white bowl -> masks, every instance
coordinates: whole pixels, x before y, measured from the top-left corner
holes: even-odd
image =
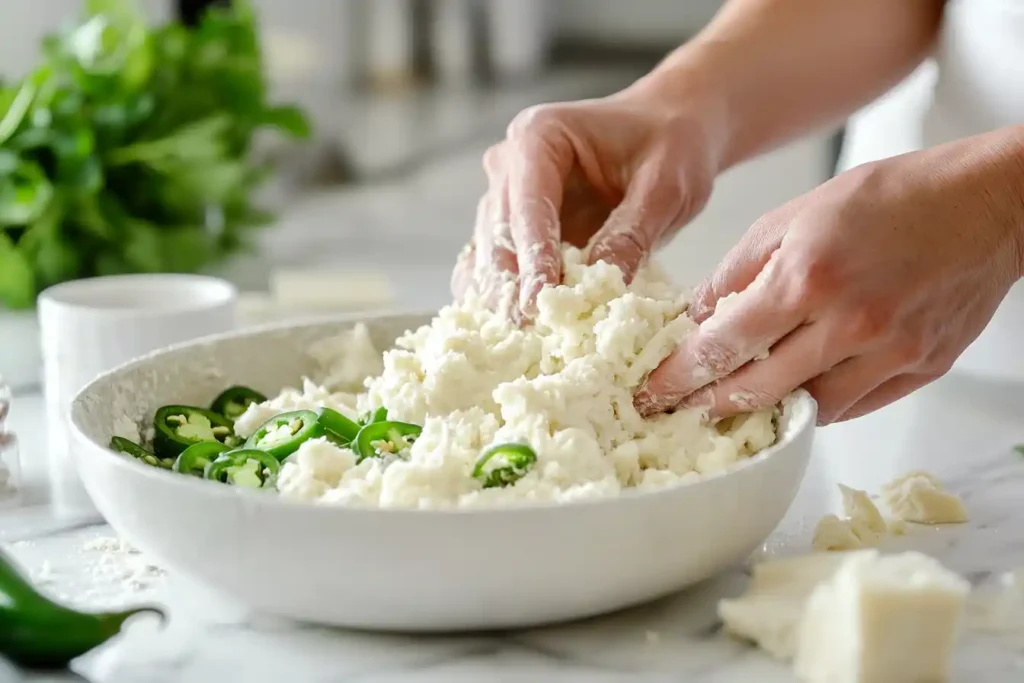
[[[165,403],[204,404],[228,384],[241,383],[271,394],[319,371],[305,352],[312,343],[354,324],[350,318],[232,332],[158,351],[97,378],[76,397],[70,415],[78,444],[77,457],[84,483],[101,513],[124,538],[172,568],[255,610],[282,617],[356,628],[423,632],[525,627],[601,614],[671,594],[744,560],[772,531],[793,501],[811,452],[817,405],[807,393],[794,394],[785,404],[780,441],[727,474],[686,486],[572,504],[474,510],[429,511],[343,508],[291,502],[268,492],[245,490],[158,470],[106,449],[117,416],[143,419]],[[388,347],[404,330],[428,322],[429,316],[392,315],[366,320],[379,349]]]

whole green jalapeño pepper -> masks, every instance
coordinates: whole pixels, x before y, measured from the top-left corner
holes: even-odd
[[[92,613],[79,612],[63,606],[38,593],[5,553],[0,550],[0,653],[20,666],[33,669],[63,669],[74,659],[99,646],[117,634],[127,619],[137,614],[147,612],[155,614],[164,619],[163,611],[155,607],[139,607],[116,612]]]
[[[324,436],[324,428],[319,422],[319,417],[316,412],[308,410],[301,410],[279,414],[264,423],[245,443],[245,448],[264,451],[282,460],[296,451],[305,441]]]
[[[331,440],[341,446],[345,446],[354,441],[360,429],[360,424],[350,419],[339,412],[329,408],[325,407],[318,410],[318,422]]]
[[[248,408],[252,403],[264,403],[268,397],[252,389],[244,386],[232,386],[224,391],[215,398],[211,405],[210,410],[223,416],[232,422],[238,419]]]
[[[275,488],[276,479],[281,467],[277,457],[263,451],[252,449],[241,449],[224,453],[206,467],[203,475],[205,479],[251,488]]]
[[[471,475],[483,484],[484,488],[504,487],[513,484],[524,476],[530,470],[537,460],[536,452],[529,445],[514,443],[507,443],[493,446],[484,451],[478,459]]]
[[[174,460],[170,458],[160,458],[140,445],[128,439],[114,435],[111,440],[109,447],[113,450],[130,456],[146,464],[171,470]]]
[[[176,457],[193,444],[204,442],[216,442],[230,446],[236,446],[232,422],[220,414],[197,407],[178,405],[168,405],[157,409],[154,418],[154,452],[161,457]]]
[[[179,473],[202,477],[207,467],[221,454],[230,450],[230,446],[217,442],[200,442],[190,446],[175,459],[172,466],[172,470]]]
[[[368,457],[380,457],[386,454],[398,455],[409,448],[422,431],[422,427],[418,425],[395,421],[371,422],[361,428],[353,444],[352,450],[357,456],[357,462],[361,462]]]

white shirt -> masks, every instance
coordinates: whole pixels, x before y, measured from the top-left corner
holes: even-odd
[[[1024,0],[949,0],[934,56],[899,86],[855,115],[850,121],[839,165],[840,171],[864,163],[1024,121]],[[935,389],[911,395],[868,416],[822,429],[815,437],[816,456],[808,476],[876,491],[881,484],[911,469],[927,466],[928,455],[926,443],[933,430],[935,393],[956,394],[962,380],[952,377],[939,380]],[[1024,392],[1024,281],[1013,287],[982,335],[961,355],[952,373],[1019,384]],[[994,406],[983,407],[988,419],[1017,422],[1019,415],[1000,413]],[[964,454],[965,465],[974,454],[967,449]]]
[[[839,164],[840,171],[863,163],[1024,122],[1024,0],[950,0],[946,7],[939,39],[933,56],[898,87],[851,118]],[[1024,382],[1024,354],[1020,341],[1024,338],[1024,283],[1016,284],[987,328],[956,364],[955,370],[990,377],[1009,378]]]

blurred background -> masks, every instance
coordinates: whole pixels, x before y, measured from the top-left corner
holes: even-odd
[[[540,102],[601,96],[623,87],[656,64],[663,55],[699,31],[723,3],[718,0],[250,0],[259,16],[259,33],[271,96],[298,104],[310,118],[313,134],[305,142],[262,141],[259,152],[274,162],[270,181],[259,194],[278,214],[273,223],[255,236],[256,250],[229,257],[205,269],[231,278],[246,290],[247,316],[256,321],[308,309],[436,308],[449,300],[448,279],[455,257],[471,232],[476,200],[485,186],[479,158],[488,145],[500,138],[509,120],[521,109]],[[718,183],[708,209],[659,257],[683,285],[699,281],[759,214],[829,178],[836,160],[837,132],[801,141],[727,173]],[[0,3],[0,64],[5,80],[17,79],[38,65],[42,37],[81,14],[81,0]],[[207,5],[228,3],[199,0],[140,0],[150,22],[194,23]]]

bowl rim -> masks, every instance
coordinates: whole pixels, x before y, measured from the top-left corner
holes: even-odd
[[[80,389],[67,410],[67,420],[74,438],[96,449],[116,467],[164,483],[169,487],[224,499],[240,498],[246,502],[275,507],[306,509],[312,514],[326,514],[465,517],[516,514],[520,515],[546,513],[556,509],[586,510],[596,506],[636,504],[674,495],[700,487],[706,487],[753,468],[759,468],[805,433],[816,429],[817,401],[804,389],[800,387],[782,400],[783,410],[794,410],[786,430],[772,445],[720,472],[702,476],[698,481],[678,482],[652,489],[627,488],[617,495],[581,499],[564,502],[545,500],[479,507],[400,508],[327,504],[288,498],[274,492],[227,486],[150,466],[118,453],[86,436],[76,418],[76,410],[95,386],[114,376],[151,362],[154,358],[230,339],[241,339],[284,330],[339,324],[371,323],[378,319],[434,316],[438,311],[394,310],[389,312],[368,316],[359,312],[308,316],[285,321],[277,321],[209,335],[163,347],[128,361],[100,374]],[[82,458],[74,448],[76,461]]]

